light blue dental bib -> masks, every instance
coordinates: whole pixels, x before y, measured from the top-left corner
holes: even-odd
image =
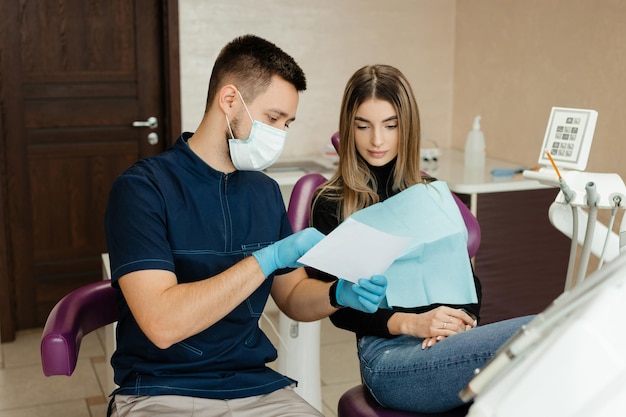
[[[403,254],[393,262],[384,274],[388,279],[387,302],[388,306],[409,307],[420,307],[436,303],[447,304],[463,304],[478,303],[467,247],[467,229],[457,205],[445,181],[436,181],[427,185],[417,184],[386,200],[354,213],[351,218],[384,232],[413,239]]]

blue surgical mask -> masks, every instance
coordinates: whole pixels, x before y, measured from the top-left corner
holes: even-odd
[[[238,91],[245,109],[252,122],[252,127],[248,139],[236,139],[233,134],[227,114],[226,119],[231,138],[228,140],[231,159],[235,167],[239,170],[247,170],[260,171],[265,169],[277,161],[283,150],[286,138],[286,131],[278,129],[253,119],[239,91]]]

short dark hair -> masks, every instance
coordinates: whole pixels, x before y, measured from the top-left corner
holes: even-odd
[[[219,89],[224,85],[231,83],[237,86],[246,100],[253,101],[256,96],[267,89],[271,81],[272,76],[278,75],[293,85],[297,91],[306,91],[306,78],[304,72],[292,57],[274,44],[257,36],[248,34],[236,38],[223,47],[216,59],[210,79],[207,100],[207,110],[214,99]]]

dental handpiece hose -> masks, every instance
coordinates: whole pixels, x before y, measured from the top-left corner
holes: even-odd
[[[576,257],[578,245],[578,207],[570,204],[574,197],[574,193],[570,188],[565,180],[561,175],[552,158],[549,153],[547,153],[558,176],[560,188],[566,203],[570,205],[572,213],[572,219],[573,223],[572,228],[572,237],[566,277],[565,290],[570,290],[576,284],[576,278],[574,274],[576,262]]]
[[[570,205],[572,211],[573,227],[572,239],[570,247],[570,252],[566,277],[565,291],[570,290],[575,284],[574,272],[578,241],[577,242],[578,230],[578,209],[575,205]],[[558,178],[560,188],[565,200],[566,204],[570,204],[574,197],[574,192],[569,187],[565,180],[562,176],[556,164],[549,151],[546,148],[545,153],[552,165]]]
[[[587,200],[587,204],[589,208],[589,214],[587,222],[587,226],[579,264],[577,278],[573,285],[583,280],[586,274],[588,263],[590,256],[597,216],[597,201],[598,199],[596,186],[594,182],[590,181],[585,185]]]
[[[569,187],[566,182],[562,177],[559,177],[559,182],[560,188],[564,196],[565,200],[568,204],[572,201],[574,197],[574,193],[573,192]]]
[[[604,263],[606,251],[610,238],[612,232],[615,219],[617,214],[617,210],[621,204],[621,196],[616,195],[612,198],[613,203],[611,211],[611,215],[609,223],[607,227],[607,233],[599,260],[597,269],[599,270],[603,265]],[[619,238],[620,242],[619,248],[621,252],[622,249],[621,244],[621,233]]]
[[[626,214],[624,214],[620,225],[619,234],[619,241],[620,253],[626,253]]]
[[[549,151],[546,148],[545,153],[549,160],[558,178],[559,184],[562,192],[566,201],[566,203],[570,203],[574,197],[574,194],[565,181],[562,177],[560,172],[556,164]]]

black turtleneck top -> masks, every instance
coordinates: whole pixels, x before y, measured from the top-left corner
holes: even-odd
[[[368,335],[383,337],[395,337],[389,333],[387,322],[395,312],[423,313],[437,307],[442,304],[434,304],[429,306],[410,308],[394,307],[390,309],[380,309],[371,314],[348,308],[340,309],[329,317],[335,326],[355,333],[357,337]],[[311,214],[312,225],[326,235],[337,227],[340,223],[337,213],[337,201],[329,199],[322,194],[315,202]],[[393,175],[396,159],[382,166],[367,165],[376,179],[377,193],[382,202],[397,193],[392,190]],[[475,273],[474,278],[478,299],[478,304],[460,305],[450,305],[450,307],[466,309],[478,318],[481,299],[481,285]],[[317,271],[313,274],[316,278],[326,281],[335,281],[337,277]],[[426,183],[437,180],[429,177],[425,177]]]
[[[337,213],[337,201],[328,199],[321,195],[312,209],[312,225],[324,234],[328,234],[338,226],[340,222]],[[381,202],[395,194],[392,190],[392,177],[395,166],[396,158],[382,166],[373,166],[366,163],[372,173],[376,179],[377,187],[377,192]]]

